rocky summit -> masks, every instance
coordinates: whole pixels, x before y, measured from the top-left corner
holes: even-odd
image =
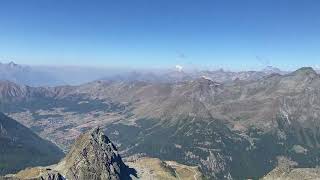
[[[68,154],[57,166],[57,170],[61,172],[68,179],[73,179],[77,180],[80,179],[87,180],[85,179],[98,180],[105,180],[110,179],[114,180],[119,179],[129,179],[129,168],[125,165],[117,151],[117,150],[113,143],[105,136],[100,128],[96,128],[80,136],[76,141],[70,152]]]

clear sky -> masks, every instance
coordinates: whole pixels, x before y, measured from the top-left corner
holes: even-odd
[[[223,67],[229,69],[258,69],[270,64],[285,69],[294,69],[301,66],[315,66],[320,65],[320,0],[314,0],[125,0],[0,0],[0,61],[11,60],[23,64],[77,65],[108,66],[161,67],[171,67],[177,64],[206,68]]]

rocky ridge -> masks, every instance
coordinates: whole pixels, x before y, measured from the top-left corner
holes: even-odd
[[[116,148],[112,142],[104,134],[100,128],[96,128],[82,135],[78,138],[68,154],[56,167],[56,169],[69,179],[90,179],[95,180],[102,179],[129,179],[129,168],[125,165],[120,156]]]

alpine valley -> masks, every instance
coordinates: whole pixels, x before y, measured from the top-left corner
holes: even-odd
[[[76,142],[86,141],[99,142],[89,138],[102,137],[103,132],[90,130],[99,126],[110,139],[102,139],[104,143],[109,144],[108,150],[116,146],[125,161],[137,157],[134,167],[147,168],[142,164],[153,164],[163,168],[163,162],[172,167],[180,167],[195,173],[195,178],[220,179],[257,179],[266,176],[270,172],[269,176],[277,176],[277,169],[284,159],[290,163],[286,167],[299,169],[285,172],[297,172],[302,178],[305,171],[300,168],[314,168],[311,172],[317,172],[316,168],[320,160],[320,76],[312,68],[304,67],[292,72],[286,72],[266,70],[262,71],[227,72],[222,70],[201,72],[190,74],[183,72],[174,72],[165,77],[185,77],[167,80],[147,79],[151,74],[141,75],[138,79],[118,78],[105,78],[76,86],[33,87],[4,80],[0,82],[0,111],[4,113],[0,118],[0,141],[7,142],[16,150],[9,151],[1,149],[0,161],[1,175],[12,173],[27,167],[48,165],[58,163],[63,154],[60,149],[69,154],[64,158],[73,157],[72,153],[79,154],[76,147],[84,148]],[[15,153],[29,157],[34,155],[35,162],[13,165],[16,161],[7,162],[3,157],[12,157],[3,153]],[[114,169],[120,169],[125,167],[121,159],[117,159]],[[33,153],[29,154],[25,152],[25,148]],[[86,136],[80,134],[89,131]],[[42,154],[50,158],[42,158]],[[25,134],[21,138],[19,133]],[[77,168],[73,171],[82,171]],[[16,141],[7,139],[20,139]],[[115,144],[110,145],[110,140]],[[80,140],[74,141],[80,136]]]

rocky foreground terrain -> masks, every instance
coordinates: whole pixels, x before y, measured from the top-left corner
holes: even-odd
[[[316,180],[320,179],[320,170],[316,168],[276,168],[273,170],[264,177],[263,176],[262,180]]]
[[[179,178],[188,179],[201,179],[202,175],[197,168],[183,165],[173,162],[163,162],[157,159],[151,158],[142,158],[130,162],[130,167],[123,162],[114,144],[105,136],[100,128],[95,128],[82,135],[78,138],[68,154],[57,164],[45,167],[34,167],[23,170],[15,174],[7,175],[1,179],[14,180],[34,179],[45,180],[62,180],[66,179],[73,180],[106,180],[147,179],[181,179]]]
[[[161,179],[172,180],[176,179],[193,180],[197,180],[204,179],[204,177],[197,166],[189,166],[178,163],[174,161],[162,161],[158,158],[140,157],[140,158],[133,160],[127,161],[125,162],[129,167],[134,168],[137,172],[137,177],[133,177],[134,180],[135,178],[148,180],[153,179]]]
[[[216,82],[207,77],[171,83],[152,83],[141,81],[97,81],[77,86],[41,87],[37,88],[16,84],[6,81],[0,82],[0,109],[8,115],[31,129],[39,135],[55,143],[66,152],[71,148],[74,141],[81,133],[96,126],[101,126],[119,149],[124,157],[140,154],[161,159],[163,161],[173,161],[192,166],[200,166],[200,170],[210,179],[232,179],[261,178],[277,166],[279,156],[288,157],[297,163],[296,168],[315,168],[319,163],[320,123],[320,76],[311,68],[302,68],[288,74],[273,74],[256,79],[248,80],[235,79],[229,82]]]
[[[317,166],[317,168],[296,168],[295,166],[299,165],[295,162],[290,160],[285,157],[279,157],[278,159],[279,161],[277,167],[270,172],[261,179],[264,180],[315,180],[320,179],[320,170]]]

